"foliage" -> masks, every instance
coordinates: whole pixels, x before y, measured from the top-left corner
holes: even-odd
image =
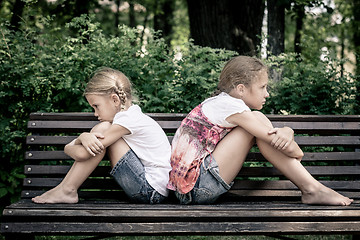
[[[265,111],[277,114],[279,113],[286,114],[358,114],[354,112],[355,97],[357,93],[355,88],[356,84],[355,78],[352,74],[341,70],[341,66],[344,60],[340,61],[329,56],[325,56],[323,61],[316,57],[309,59],[300,59],[296,54],[283,54],[277,57],[273,56],[269,57],[267,61],[268,65],[276,69],[282,70],[283,81],[270,84],[270,96]]]
[[[233,52],[195,46],[191,43],[187,45],[188,50],[181,53],[171,51],[163,39],[159,38],[157,33],[152,31],[141,39],[142,31],[124,26],[119,27],[120,34],[116,36],[106,36],[100,29],[99,23],[95,23],[92,16],[82,16],[74,19],[66,25],[67,29],[71,29],[72,35],[66,38],[60,38],[59,29],[51,29],[51,19],[42,20],[42,28],[28,28],[21,32],[12,32],[5,23],[1,24],[0,65],[0,100],[1,114],[0,119],[1,129],[0,137],[1,141],[0,196],[5,203],[9,203],[19,196],[23,167],[24,139],[27,134],[26,125],[29,113],[37,111],[55,112],[72,111],[89,111],[90,108],[82,94],[87,80],[98,67],[106,66],[121,70],[132,81],[139,103],[142,107],[144,112],[187,112],[213,91],[221,69],[221,65],[232,56]],[[183,54],[182,60],[175,60],[179,54]],[[50,27],[47,31],[42,31],[46,24]]]

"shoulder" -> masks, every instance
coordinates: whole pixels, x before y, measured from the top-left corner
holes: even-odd
[[[141,108],[137,105],[132,105],[125,111],[120,112],[116,113],[114,117],[114,121],[121,119],[123,119],[135,116],[136,115],[145,115],[142,112]]]
[[[227,104],[243,107],[247,107],[247,106],[243,100],[233,97],[228,94],[224,92],[223,92],[218,95],[214,97],[209,98],[204,101],[203,101],[202,105],[222,105],[220,104],[229,105]]]
[[[212,98],[205,100],[202,104],[202,110],[205,116],[213,123],[223,127],[234,127],[234,125],[227,122],[226,118],[236,113],[241,113],[245,111],[250,111],[249,107],[243,102],[243,100],[232,97],[228,94],[222,92],[221,94]]]
[[[207,112],[211,111],[215,111],[228,112],[228,111],[232,112],[234,111],[239,112],[246,111],[250,111],[250,109],[245,103],[242,99],[235,98],[226,93],[222,93],[217,96],[208,99],[203,102],[202,105],[203,109]]]

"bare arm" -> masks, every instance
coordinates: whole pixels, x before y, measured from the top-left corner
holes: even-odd
[[[129,130],[119,125],[114,124],[102,134],[98,133],[86,133],[88,132],[83,133],[76,139],[71,142],[64,147],[64,152],[75,160],[78,161],[84,161],[90,158],[95,156],[96,154],[100,154],[106,148],[111,145],[123,136],[131,133]]]
[[[230,116],[226,119],[229,123],[235,124],[241,127],[257,138],[262,140],[268,143],[286,155],[290,157],[297,158],[295,159],[301,160],[303,156],[303,152],[295,141],[292,138],[285,147],[281,146],[282,147],[275,146],[276,140],[274,142],[274,138],[276,138],[276,134],[272,132],[274,128],[265,124],[252,112],[247,112],[234,114]],[[282,131],[288,131],[288,129],[282,129]],[[279,131],[279,129],[276,130]]]

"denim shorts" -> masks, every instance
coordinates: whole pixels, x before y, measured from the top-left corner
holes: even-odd
[[[117,163],[111,171],[110,173],[121,187],[129,198],[136,203],[148,203],[153,204],[160,203],[166,199],[166,197],[157,192],[147,181],[145,177],[145,169],[143,165],[140,160],[134,152],[130,149]]]
[[[233,184],[233,182],[229,185],[222,179],[219,173],[219,169],[218,165],[215,160],[210,154],[204,160],[204,161],[200,168],[200,173],[199,177],[196,182],[194,188],[190,192],[185,194],[181,194],[177,192],[175,192],[176,197],[179,199],[181,204],[211,204],[215,202],[221,195],[225,193],[230,189]]]

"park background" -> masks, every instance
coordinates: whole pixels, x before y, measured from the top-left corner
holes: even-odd
[[[29,134],[26,128],[29,113],[40,111],[46,112],[91,111],[83,95],[84,85],[97,67],[106,66],[121,70],[133,83],[138,103],[145,112],[164,112],[187,113],[215,90],[219,74],[226,61],[239,54],[260,57],[269,67],[271,81],[269,87],[270,97],[263,112],[267,114],[360,114],[360,96],[358,92],[360,80],[360,0],[221,0],[134,0],[130,1],[114,0],[0,0],[0,139],[1,143],[0,186],[0,209],[19,198],[23,176],[25,136]]]

